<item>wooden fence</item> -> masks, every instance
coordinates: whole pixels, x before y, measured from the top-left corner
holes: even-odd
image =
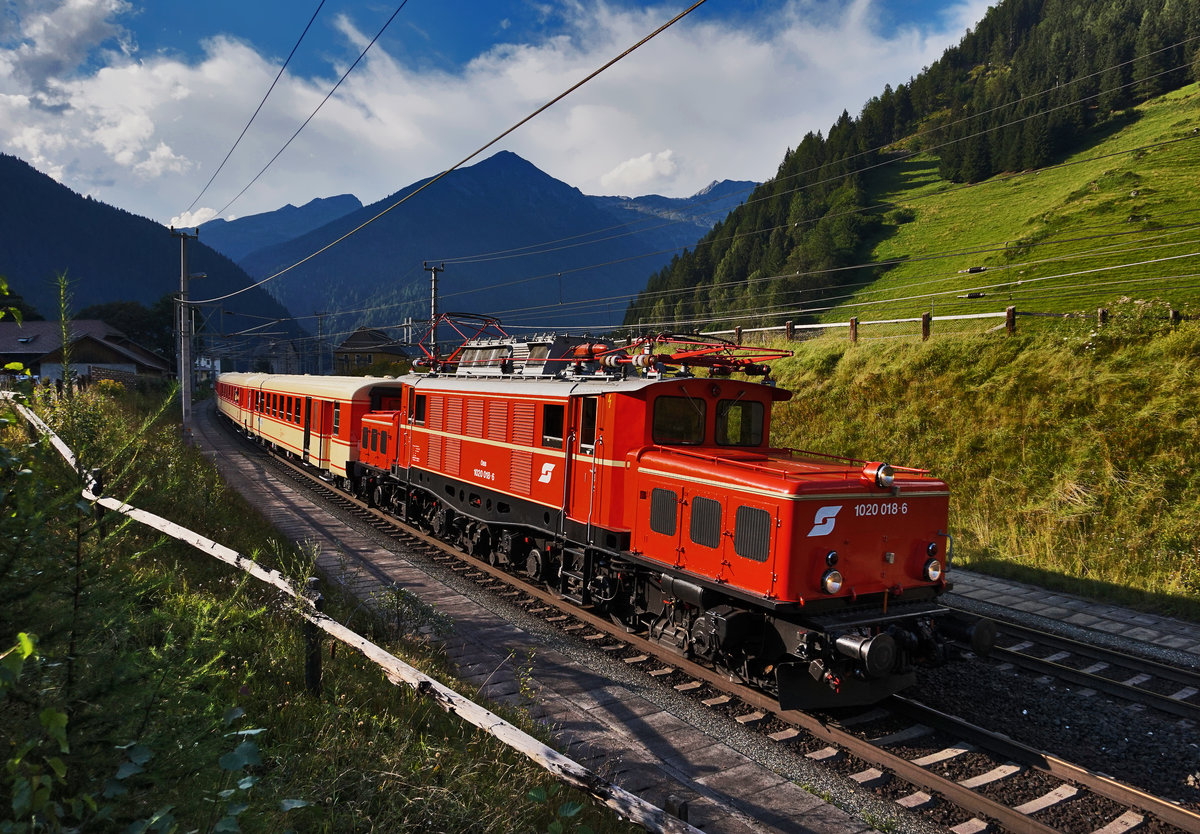
[[[81,496],[94,505],[119,513],[182,542],[252,576],[295,600],[297,612],[307,623],[357,651],[378,665],[393,685],[404,684],[434,700],[444,709],[493,736],[538,764],[561,781],[585,791],[622,816],[650,831],[666,834],[700,834],[699,830],[607,780],[543,743],[486,709],[412,667],[374,643],[323,614],[292,580],[277,571],[266,569],[248,557],[175,523],[114,498],[103,497],[94,479],[90,479]],[[44,436],[75,471],[80,472],[79,465],[71,449],[31,410],[4,394],[22,416]]]

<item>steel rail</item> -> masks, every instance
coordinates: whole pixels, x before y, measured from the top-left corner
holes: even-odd
[[[696,663],[589,610],[565,602],[562,597],[468,553],[350,495],[333,488],[296,461],[271,454],[274,459],[303,478],[316,484],[373,521],[383,522],[409,538],[460,560],[471,568],[556,609],[623,644],[627,644],[692,678],[796,727],[871,764],[890,771],[916,787],[939,794],[961,809],[997,822],[1012,834],[1057,834],[1060,830],[891,752],[846,730],[836,721],[795,710],[779,710],[777,699],[736,681],[733,676]],[[1200,831],[1200,816],[1142,791],[1012,740],[894,695],[887,701],[906,711],[919,710],[924,716],[923,723],[960,730],[980,747],[1018,761],[1060,779],[1075,781],[1119,803],[1133,806],[1185,830]]]

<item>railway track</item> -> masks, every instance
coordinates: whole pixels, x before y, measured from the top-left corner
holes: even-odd
[[[436,561],[549,623],[685,694],[811,759],[828,763],[856,782],[894,799],[899,805],[963,834],[1001,830],[1033,834],[1056,832],[1115,834],[1135,829],[1158,832],[1185,831],[1200,832],[1200,814],[1123,783],[904,698],[894,696],[879,707],[840,717],[779,710],[775,699],[730,679],[727,674],[699,665],[600,616],[566,602],[561,597],[430,536],[333,488],[294,460],[272,456],[294,480],[380,532],[414,546]]]
[[[1132,657],[1127,653],[1079,641],[1012,622],[998,623],[998,640],[991,657],[1004,663],[1069,683],[1117,699],[1150,707],[1175,716],[1200,723],[1200,671],[1163,664],[1147,658]]]

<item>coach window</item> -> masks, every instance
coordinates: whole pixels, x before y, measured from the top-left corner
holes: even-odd
[[[704,400],[691,397],[660,396],[655,400],[652,427],[652,438],[654,443],[664,445],[699,445],[704,442],[706,415],[706,405]]]
[[[415,397],[415,405],[413,409],[413,420],[415,424],[424,426],[426,422],[426,405],[427,397],[423,394],[417,394]]]
[[[593,454],[595,445],[598,405],[599,397],[587,397],[582,400],[581,407],[580,442],[580,452]]]
[[[720,400],[717,407],[716,434],[716,442],[721,445],[740,446],[760,446],[763,440],[764,408],[761,402],[737,400]]]
[[[544,404],[542,412],[542,447],[561,449],[563,445],[563,432],[565,407],[560,404]]]
[[[333,437],[339,435],[340,419],[340,402],[335,402],[333,405],[332,433]]]

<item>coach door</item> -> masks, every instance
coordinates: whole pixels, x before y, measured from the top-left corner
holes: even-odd
[[[305,397],[304,404],[303,445],[303,461],[307,463],[310,458],[310,444],[312,436],[312,414],[313,402],[312,397]]]

